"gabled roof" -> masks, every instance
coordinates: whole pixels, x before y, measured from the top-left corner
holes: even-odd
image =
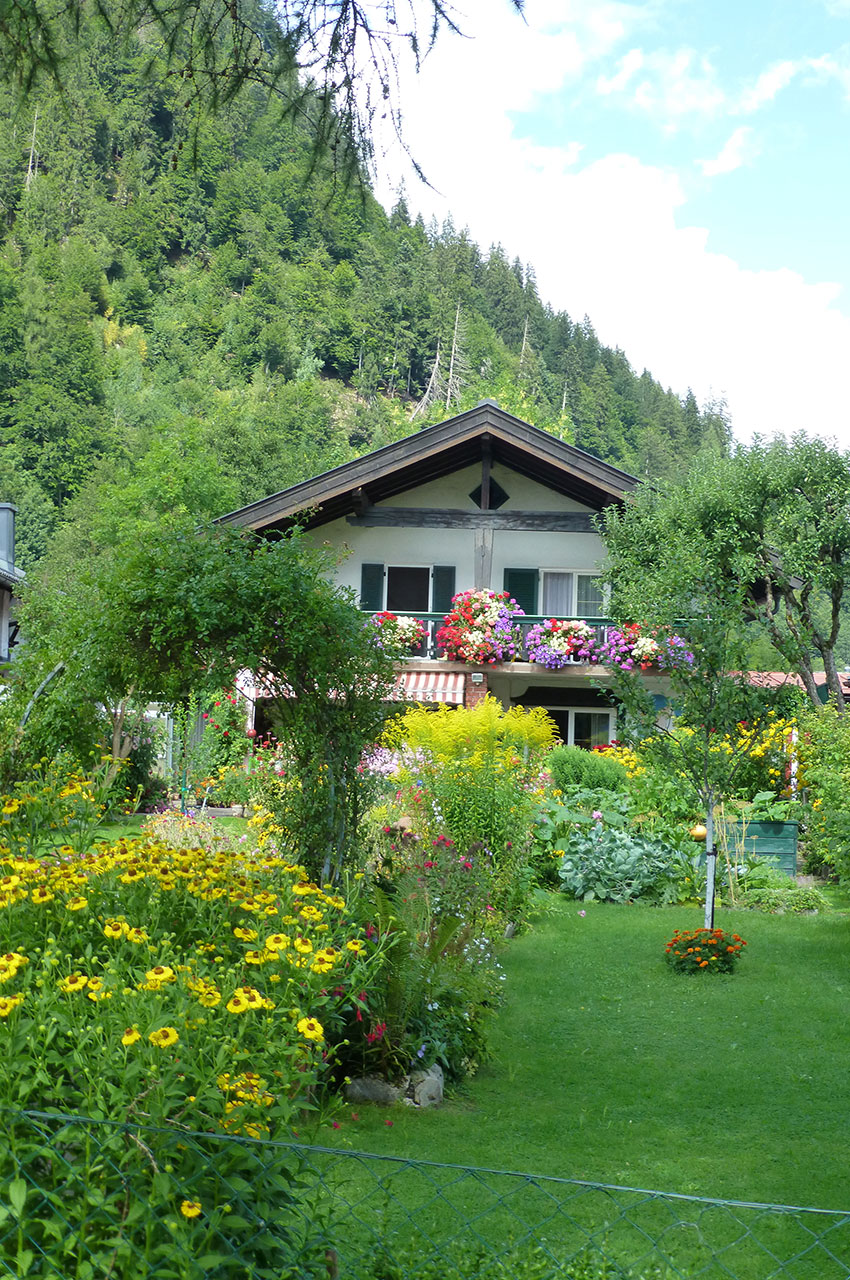
[[[495,402],[486,399],[470,410],[318,476],[221,517],[220,521],[261,531],[287,527],[301,513],[310,512],[300,523],[312,528],[362,509],[365,502],[373,504],[481,461],[487,451],[492,462],[500,463],[560,493],[596,510],[621,501],[638,484],[636,478],[502,410]]]

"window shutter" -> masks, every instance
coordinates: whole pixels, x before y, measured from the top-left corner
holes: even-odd
[[[504,588],[516,601],[526,614],[538,614],[538,582],[539,574],[537,569],[517,568],[506,568],[504,572]]]
[[[361,570],[360,609],[373,612],[381,611],[383,605],[384,583],[384,565],[380,563],[367,563],[363,562]]]
[[[455,566],[442,566],[438,565],[433,567],[432,574],[432,597],[431,612],[445,614],[450,611],[452,598],[455,593]]]

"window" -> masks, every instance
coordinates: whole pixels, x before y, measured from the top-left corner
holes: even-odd
[[[393,612],[404,614],[429,611],[431,570],[426,567],[386,566],[386,597],[385,608]]]
[[[595,575],[577,574],[576,591],[576,615],[580,617],[599,617],[603,615],[604,609],[604,601],[602,585]]]
[[[557,724],[559,733],[565,744],[586,749],[607,745],[615,737],[615,710],[593,710],[559,707],[544,707]]]
[[[573,584],[574,574],[569,572],[542,572],[542,605],[541,612],[548,616],[568,616],[574,612]]]
[[[604,595],[596,574],[571,571],[507,568],[504,572],[503,589],[509,592],[526,614],[561,617],[602,617],[604,610]]]
[[[443,565],[427,566],[396,566],[365,562],[361,566],[360,608],[373,613],[385,609],[398,613],[448,613],[455,590],[455,567]]]
[[[569,712],[572,720],[572,732],[571,745],[587,749],[607,745],[614,737],[614,711],[576,711]]]

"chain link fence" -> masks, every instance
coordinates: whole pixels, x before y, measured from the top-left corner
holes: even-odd
[[[0,1275],[48,1280],[416,1280],[692,1280],[850,1280],[850,1213],[677,1195],[566,1179],[371,1155],[365,1153],[35,1112],[3,1112],[0,1154]]]

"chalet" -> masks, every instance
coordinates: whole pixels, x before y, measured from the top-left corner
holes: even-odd
[[[476,667],[438,657],[433,638],[456,593],[471,587],[510,592],[532,622],[554,617],[585,619],[599,631],[605,629],[604,598],[598,577],[605,551],[593,518],[609,504],[621,504],[638,481],[630,475],[510,415],[492,401],[482,401],[471,410],[222,517],[221,521],[268,534],[298,523],[308,535],[340,552],[336,581],[354,591],[362,609],[416,616],[429,624],[429,638],[414,655],[399,665],[399,685],[409,699],[471,705],[489,691],[505,705],[541,706],[552,712],[565,742],[588,746],[609,742],[613,735],[615,711],[598,684],[606,669],[574,661],[556,672],[523,660]]]
[[[15,566],[15,523],[16,507],[10,503],[0,503],[0,664],[8,663],[15,640],[17,629],[13,614],[13,600],[17,587],[24,577],[23,571]]]

